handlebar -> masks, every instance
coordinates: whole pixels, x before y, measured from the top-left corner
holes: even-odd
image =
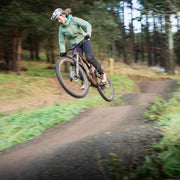
[[[72,46],[70,49],[66,50],[66,53],[69,51],[73,50],[75,48],[88,40],[90,38],[85,38],[78,43]]]

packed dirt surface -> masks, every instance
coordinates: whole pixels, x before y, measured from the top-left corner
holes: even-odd
[[[18,145],[12,148],[2,151],[0,157],[0,179],[3,180],[72,180],[98,180],[111,179],[110,169],[107,162],[112,162],[111,158],[114,153],[121,161],[121,167],[126,170],[130,169],[143,162],[146,150],[153,142],[157,142],[161,136],[158,128],[152,123],[147,121],[143,115],[146,110],[149,101],[151,101],[156,97],[161,97],[168,99],[176,87],[176,80],[168,80],[163,81],[143,82],[139,84],[141,92],[137,94],[128,94],[124,95],[118,106],[114,107],[93,108],[89,109],[75,117],[72,121],[59,124],[45,131],[42,135],[27,142]]]

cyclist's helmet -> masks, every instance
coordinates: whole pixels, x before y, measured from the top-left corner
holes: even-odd
[[[61,8],[57,8],[57,10],[56,8],[51,17],[52,18],[50,19],[55,21],[59,15],[66,14],[65,11],[64,12]]]

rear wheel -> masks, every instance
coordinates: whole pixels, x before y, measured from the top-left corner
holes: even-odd
[[[98,84],[97,88],[100,94],[106,101],[111,102],[113,100],[114,96],[114,91],[112,83],[109,77],[107,75],[107,84],[103,84],[102,85],[101,80],[102,79],[98,78]]]
[[[85,96],[88,93],[89,85],[87,77],[83,69],[79,65],[79,75],[77,78],[76,71],[76,66],[74,60],[73,60],[70,58],[67,57],[59,59],[56,65],[56,74],[59,81],[59,82],[66,92],[73,96],[77,98],[81,98]],[[81,87],[82,83],[84,83],[84,87],[82,90]]]

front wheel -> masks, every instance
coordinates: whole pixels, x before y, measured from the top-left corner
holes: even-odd
[[[88,92],[89,88],[89,85],[87,77],[83,69],[79,65],[79,76],[77,76],[76,69],[75,61],[70,58],[66,57],[58,60],[58,61],[56,64],[56,74],[59,82],[66,92],[70,94],[72,96],[77,98],[81,98],[85,96]],[[84,87],[83,89],[81,88],[82,84],[83,83],[84,83]]]
[[[112,83],[109,77],[106,75],[107,77],[107,84],[103,85],[104,84],[101,84],[100,80],[99,80],[97,88],[100,94],[106,101],[111,102],[113,100],[114,96],[114,91]]]

